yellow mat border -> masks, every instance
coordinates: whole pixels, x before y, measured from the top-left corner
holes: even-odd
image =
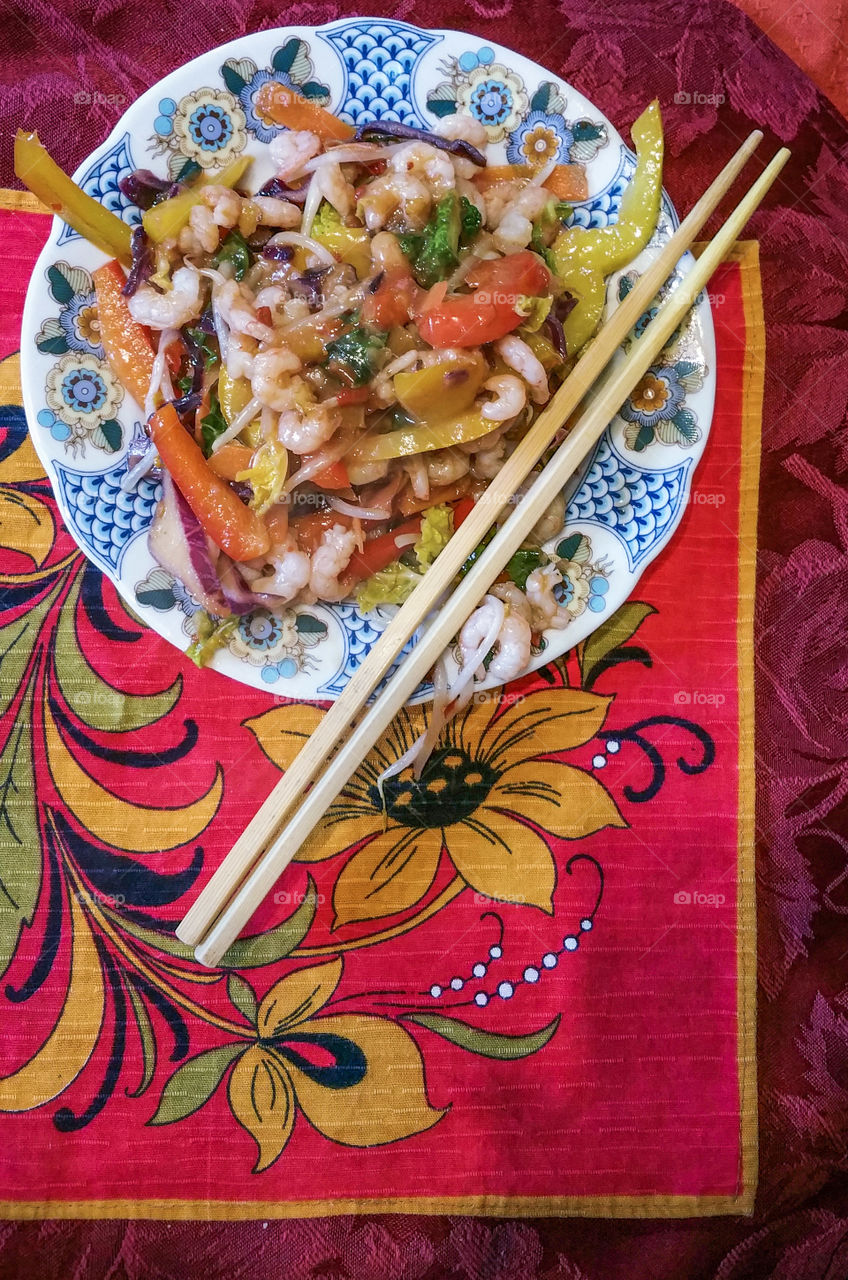
[[[734,1196],[647,1195],[635,1196],[467,1196],[406,1199],[402,1197],[293,1201],[186,1201],[174,1200],[0,1201],[0,1219],[132,1219],[218,1221],[319,1217],[357,1214],[466,1215],[521,1218],[530,1217],[677,1218],[751,1214],[755,1203],[758,1152],[756,1058],[756,965],[754,683],[753,634],[760,455],[765,356],[765,332],[757,241],[740,241],[727,259],[738,262],[746,330],[743,390],[739,513],[737,660],[739,679],[739,757],[737,895],[737,1054],[740,1106],[740,1154],[739,1193]],[[0,210],[47,213],[38,200],[23,191],[0,190]]]

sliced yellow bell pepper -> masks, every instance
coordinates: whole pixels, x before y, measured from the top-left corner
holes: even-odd
[[[485,418],[476,410],[469,411],[450,421],[412,425],[379,435],[368,436],[357,443],[348,456],[354,463],[380,461],[427,452],[473,441],[493,431],[499,424]]]
[[[485,360],[478,352],[458,358],[449,358],[419,370],[399,372],[392,381],[397,399],[406,412],[420,421],[432,424],[455,418],[470,408],[489,370]]]
[[[192,209],[201,202],[203,186],[216,185],[233,188],[241,179],[251,162],[251,157],[242,155],[220,172],[206,172],[198,178],[191,188],[157,204],[143,214],[143,226],[154,245],[177,236],[187,223]]]
[[[408,329],[397,325],[391,328],[388,335],[387,346],[394,356],[398,356],[417,349],[418,345],[414,336]]]
[[[664,144],[659,104],[655,99],[634,123],[631,131],[637,154],[636,170],[623,196],[618,219],[615,225],[590,230],[578,227],[565,228],[558,235],[551,248],[556,271],[565,288],[578,301],[563,323],[568,352],[571,356],[592,336],[601,318],[605,301],[605,278],[631,261],[647,244],[656,226],[661,202]]]
[[[285,346],[305,364],[316,362],[323,362],[326,358],[326,345],[334,338],[338,336],[343,326],[340,318],[325,320],[319,313],[314,317],[308,317],[294,325],[285,332],[283,339]]]
[[[320,226],[313,225],[311,235],[316,241],[326,247],[339,261],[347,263],[353,266],[360,280],[369,275],[372,269],[370,244],[371,240],[370,234],[365,227],[348,227],[343,225],[340,219],[335,226],[326,217]]]
[[[249,381],[246,377],[232,378],[228,375],[226,368],[222,367],[219,374],[217,392],[221,411],[229,426],[248,404],[252,397],[252,389]],[[254,449],[263,441],[259,419],[258,418],[241,430],[240,437]]]
[[[545,333],[541,331],[530,332],[520,329],[519,334],[536,356],[547,372],[562,366],[563,361],[561,356]]]
[[[127,266],[131,264],[131,228],[112,212],[82,190],[55,162],[41,143],[36,132],[19,130],[15,138],[14,153],[14,167],[16,175],[32,193],[65,222],[99,249]]]

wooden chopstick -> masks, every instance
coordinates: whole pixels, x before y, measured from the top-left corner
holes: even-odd
[[[417,626],[422,622],[472,550],[505,507],[565,419],[572,413],[664,282],[761,139],[761,134],[754,132],[704,194],[661,253],[581,357],[568,379],[539,417],[404,606],[399,610],[384,634],[235,845],[178,928],[178,937],[195,947],[205,938],[208,944],[197,952],[207,964],[215,951],[219,959],[229,942],[219,948],[221,933],[213,928],[231,895],[240,917],[246,900],[237,891],[300,794],[343,741],[370,694]],[[483,585],[481,565],[493,565],[491,552],[519,512],[527,511],[526,498],[459,589],[471,608],[513,550],[508,551]],[[605,428],[602,422],[593,437],[574,431],[568,440],[572,470]],[[406,663],[390,684],[393,693],[403,685],[405,698],[417,686]],[[437,633],[430,626],[426,638],[428,654]],[[608,415],[607,422],[626,396],[627,389]],[[333,762],[334,780],[340,762],[338,753]],[[423,652],[421,640],[411,656],[416,657]],[[434,660],[439,649],[421,670],[423,675]],[[559,490],[553,485],[545,506]],[[633,350],[645,351],[644,338]],[[225,932],[229,932],[231,916],[228,910]],[[513,546],[519,545],[525,533],[521,531]],[[388,690],[377,701],[381,707]],[[451,603],[450,619],[457,616]],[[656,319],[648,332],[656,332]],[[251,876],[244,888],[256,882]],[[355,742],[363,741],[358,731]]]

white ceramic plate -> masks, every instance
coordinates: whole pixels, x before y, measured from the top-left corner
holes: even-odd
[[[119,178],[140,166],[175,175],[189,158],[214,169],[246,151],[256,157],[250,180],[258,185],[272,173],[265,152],[273,133],[256,114],[253,101],[260,86],[272,77],[292,85],[355,124],[383,118],[431,128],[438,116],[457,111],[471,113],[489,130],[491,162],[581,161],[587,166],[590,199],[574,207],[574,222],[600,227],[614,220],[635,159],[611,123],[573,87],[519,54],[456,31],[419,29],[390,19],[355,18],[318,28],[288,27],[242,37],[184,65],[139,97],[103,144],[73,175],[83,188],[132,224],[140,215],[118,189]],[[152,628],[182,650],[190,643],[196,604],[151,558],[146,535],[159,494],[156,484],[143,480],[132,495],[119,489],[130,445],[142,435],[137,410],[110,373],[97,338],[90,273],[104,257],[57,218],[29,286],[22,331],[22,385],[30,430],[69,529],[86,555],[112,579],[124,598]],[[658,554],[679,525],[711,422],[715,382],[715,344],[708,300],[702,296],[684,328],[652,369],[646,398],[637,391],[613,422],[580,477],[570,487],[566,526],[551,544],[568,563],[562,600],[572,619],[564,630],[547,633],[531,664],[535,669],[584,639],[632,593],[645,566]],[[387,624],[388,612],[362,615],[352,603],[247,614],[213,666],[246,684],[298,699],[334,699]],[[607,288],[610,310],[677,223],[673,208],[666,198],[657,232],[642,256]]]

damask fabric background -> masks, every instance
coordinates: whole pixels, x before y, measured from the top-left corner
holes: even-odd
[[[754,1219],[657,1223],[378,1218],[235,1225],[117,1223],[2,1224],[0,1275],[38,1274],[63,1276],[228,1274],[360,1277],[598,1278],[643,1276],[834,1278],[848,1272],[844,1131],[848,1115],[848,1027],[844,981],[844,857],[846,682],[840,645],[848,620],[848,516],[844,489],[846,388],[839,372],[846,355],[846,124],[803,75],[727,4],[591,5],[579,1],[562,8],[544,5],[452,8],[399,7],[394,15],[423,24],[460,26],[515,47],[571,80],[618,123],[634,118],[649,92],[662,99],[670,148],[666,184],[681,209],[754,124],[793,148],[793,161],[751,230],[761,241],[769,346],[760,509],[757,659],[760,994],[760,1191]],[[24,113],[56,144],[59,159],[72,167],[111,127],[118,109],[94,105],[84,114],[72,102],[82,80],[130,98],[165,71],[208,45],[280,20],[269,6],[221,7],[201,25],[162,8],[155,29],[142,5],[80,7],[75,17],[35,3],[0,37],[12,42],[0,75],[10,77],[2,106],[3,146]],[[347,11],[330,5],[303,5],[287,11],[286,20],[320,23]]]

